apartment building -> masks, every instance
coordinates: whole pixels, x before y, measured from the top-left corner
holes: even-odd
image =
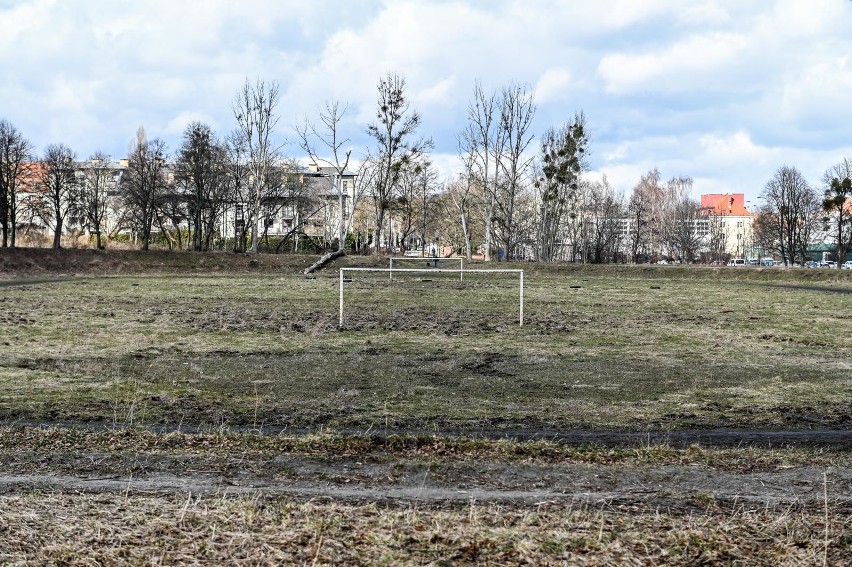
[[[757,258],[753,235],[753,225],[754,215],[746,208],[744,193],[729,193],[721,194],[715,193],[701,195],[700,206],[707,218],[703,220],[702,226],[698,229],[706,234],[710,233],[712,223],[718,223],[725,237],[724,249],[726,253],[738,257],[753,256]]]

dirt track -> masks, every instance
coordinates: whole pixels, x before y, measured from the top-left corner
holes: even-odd
[[[563,432],[546,437],[557,446],[597,446],[603,455],[613,446],[629,461],[586,462],[560,458],[479,458],[453,453],[437,458],[430,452],[410,454],[382,449],[384,436],[376,435],[375,448],[362,453],[259,451],[250,449],[253,435],[247,434],[248,445],[218,445],[219,450],[193,451],[194,442],[212,438],[210,434],[183,434],[187,445],[177,449],[159,448],[159,440],[170,433],[143,433],[138,444],[131,432],[87,429],[85,434],[102,440],[92,448],[84,441],[71,442],[77,429],[46,429],[18,424],[5,432],[7,441],[20,434],[37,440],[17,446],[13,441],[0,444],[0,495],[33,491],[139,493],[215,495],[232,494],[284,495],[306,500],[319,497],[351,501],[377,501],[441,506],[472,501],[519,505],[542,503],[584,502],[588,504],[621,503],[672,509],[702,509],[709,502],[726,505],[761,506],[799,505],[817,508],[827,497],[835,509],[852,509],[852,469],[845,460],[835,464],[795,462],[790,466],[784,458],[786,449],[823,447],[835,456],[849,450],[852,438],[850,431],[785,431],[781,432],[689,431],[650,434],[601,432]],[[746,451],[741,463],[717,451]],[[545,432],[514,434],[515,439],[542,439]],[[276,440],[276,432],[268,431],[260,439]],[[655,455],[653,447],[668,447],[662,456]],[[123,441],[123,446],[113,446],[103,438]],[[506,432],[493,432],[493,437],[514,437]],[[751,451],[757,451],[762,457],[753,461]],[[638,459],[628,457],[634,450]]]
[[[3,455],[4,473],[0,477],[0,493],[28,492],[34,489],[49,491],[143,493],[189,493],[207,495],[259,493],[304,498],[327,497],[336,499],[444,504],[474,500],[516,504],[565,501],[637,503],[670,507],[694,506],[700,508],[709,501],[750,505],[817,505],[823,502],[823,470],[814,467],[790,468],[746,473],[724,471],[701,465],[604,465],[573,463],[425,462],[400,459],[372,463],[354,459],[312,458],[288,456],[250,462],[238,457],[218,463],[191,455],[163,457],[145,455],[119,462],[94,453],[76,462],[64,461],[59,472],[35,472],[29,459]],[[826,490],[833,507],[847,509],[852,503],[852,468],[833,468],[827,472]],[[37,458],[41,471],[53,468]]]

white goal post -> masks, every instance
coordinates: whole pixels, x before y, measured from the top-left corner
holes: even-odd
[[[427,264],[433,264],[436,269],[442,262],[455,261],[459,262],[460,281],[463,281],[464,275],[464,257],[429,257],[425,256],[421,257],[411,256],[413,257],[404,256],[400,257],[389,257],[389,269],[390,267],[389,279],[393,280],[394,265],[394,261],[413,261],[426,262]]]
[[[470,274],[475,274],[479,273],[484,274],[517,274],[519,277],[519,326],[523,326],[524,316],[524,271],[520,269],[474,269],[465,271]],[[342,328],[344,324],[344,284],[345,280],[344,273],[349,272],[391,272],[391,268],[362,268],[355,267],[351,268],[339,268],[339,328]],[[447,273],[460,273],[464,270],[458,269],[411,269],[405,268],[393,270],[399,273],[417,273],[424,274]]]

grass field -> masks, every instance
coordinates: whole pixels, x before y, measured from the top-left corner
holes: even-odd
[[[323,274],[312,280],[295,274],[169,275],[85,277],[4,287],[0,313],[6,330],[0,370],[0,414],[10,419],[245,427],[377,428],[460,431],[486,429],[672,429],[702,427],[775,428],[850,428],[852,389],[852,280],[812,282],[773,273],[740,279],[736,270],[561,269],[528,271],[525,292],[526,325],[519,327],[517,278],[469,275],[463,284],[451,276],[399,276],[390,284],[386,274],[358,274],[346,289],[346,324],[339,331],[337,278]]]
[[[385,266],[374,259],[348,258],[310,279],[300,274],[311,258],[98,253],[0,253],[0,438],[0,550],[0,562],[131,563],[209,562],[355,564],[516,562],[626,564],[844,564],[852,560],[852,537],[847,535],[852,487],[852,273],[838,271],[683,267],[510,265],[525,270],[525,321],[518,326],[518,278],[489,275],[398,275],[355,273],[346,285],[345,325],[338,329],[338,266]],[[701,440],[721,430],[726,447]],[[763,432],[762,443],[746,442],[744,432]],[[61,541],[45,543],[40,533],[62,533]],[[789,441],[816,432],[807,443]]]

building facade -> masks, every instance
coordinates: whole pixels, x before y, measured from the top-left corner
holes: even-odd
[[[759,250],[755,242],[753,230],[754,215],[746,208],[744,193],[731,193],[719,194],[715,193],[701,195],[700,203],[701,209],[706,218],[701,230],[709,235],[714,230],[720,230],[723,236],[724,252],[735,257],[759,259]]]

